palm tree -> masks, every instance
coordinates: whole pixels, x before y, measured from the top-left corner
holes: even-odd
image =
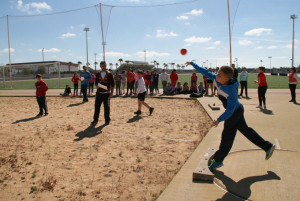
[[[179,70],[181,66],[178,64],[176,65],[177,69],[178,70]]]
[[[110,69],[112,69],[113,65],[112,63],[109,63]]]
[[[169,64],[163,63],[163,64],[164,67],[167,71],[168,65]]]
[[[116,69],[117,70],[119,64],[117,63],[115,63]]]
[[[118,61],[120,62],[120,67],[123,61],[123,59],[121,57]]]
[[[175,63],[170,63],[170,66],[171,64],[173,71],[174,69]]]
[[[73,63],[72,62],[68,62],[69,69],[69,73],[71,70],[71,66]]]
[[[98,62],[95,61],[94,63],[95,67],[95,73],[96,71],[96,67],[98,63]]]
[[[157,61],[156,63],[157,69],[159,65],[159,64]]]

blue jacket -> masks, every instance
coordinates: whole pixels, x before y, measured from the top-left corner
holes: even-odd
[[[81,81],[81,85],[89,85],[89,80],[92,79],[91,73],[88,71],[84,72],[84,70],[80,75],[80,77],[84,77],[84,79],[89,79],[86,81]]]
[[[196,64],[192,62],[191,63],[191,64],[197,71],[210,79],[214,81],[214,85],[217,87],[219,99],[221,100],[223,105],[226,110],[225,111],[217,120],[219,122],[224,121],[230,117],[231,117],[234,112],[240,107],[243,105],[238,101],[238,93],[237,88],[239,85],[237,79],[233,78],[230,79],[227,85],[221,85],[216,79],[216,74],[213,73],[202,67],[200,67]]]

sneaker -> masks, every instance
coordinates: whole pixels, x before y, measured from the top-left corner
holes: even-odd
[[[38,113],[40,114],[36,115],[36,117],[40,117],[44,115],[42,113]]]
[[[266,159],[267,161],[270,157],[271,158],[272,155],[275,149],[275,145],[271,145],[273,146],[266,152]]]
[[[139,110],[133,113],[139,115],[141,114],[141,111]]]
[[[294,102],[294,100],[290,100],[289,102]]]
[[[48,113],[45,113],[45,116],[48,116]]]
[[[208,166],[210,170],[213,170],[219,168],[223,166],[223,162],[216,162],[215,159],[211,159],[211,162],[209,166]]]
[[[91,122],[91,125],[95,125],[99,122],[97,121],[93,120],[95,121]]]
[[[106,121],[105,124],[106,126],[109,125],[110,121]]]
[[[149,111],[151,116],[152,112],[153,114],[154,109],[155,108],[150,107]]]
[[[267,108],[265,104],[263,108],[266,109],[267,109]]]
[[[261,108],[263,107],[259,105],[257,106],[255,107],[257,108]]]

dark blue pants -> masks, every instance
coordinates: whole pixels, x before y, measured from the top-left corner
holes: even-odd
[[[81,89],[83,96],[83,101],[88,101],[87,95],[87,91],[88,85],[81,85]]]
[[[247,81],[240,81],[241,90],[240,95],[241,97],[243,94],[244,89],[245,89],[245,93],[247,97],[248,96],[247,85]]]
[[[259,101],[259,105],[262,106],[262,102],[265,106],[266,104],[266,100],[265,95],[267,90],[267,86],[259,86],[258,89],[258,95]]]
[[[100,112],[100,110],[102,102],[103,102],[104,106],[104,110],[105,122],[109,122],[110,120],[110,104],[109,93],[101,93],[97,92],[96,95],[95,106],[94,117],[94,121],[98,121]]]
[[[249,127],[248,126],[245,120],[244,115],[244,110],[243,106],[239,106],[241,107],[235,111],[232,116],[225,121],[224,125],[224,129],[222,133],[222,137],[221,142],[219,148],[219,150],[215,153],[214,158],[216,162],[222,162],[231,150],[237,131],[238,130],[249,140],[254,144],[256,145],[265,151],[267,151],[271,148],[272,144],[269,142],[264,140],[256,131]]]
[[[48,114],[48,110],[47,106],[46,97],[44,96],[39,96],[41,97],[36,97],[39,107],[40,112],[39,113],[39,114],[43,114],[43,109],[45,112],[45,114]]]

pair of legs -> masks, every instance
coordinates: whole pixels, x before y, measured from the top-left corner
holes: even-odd
[[[134,93],[133,92],[133,85],[132,87],[133,83],[134,82],[127,82],[127,93],[126,93],[127,95],[130,89],[130,94]]]
[[[78,84],[74,84],[74,91],[73,95],[76,96],[74,95],[78,96]],[[76,93],[75,94],[75,92],[76,92]]]
[[[126,82],[125,81],[121,81],[122,89],[122,94],[125,94],[125,88]]]
[[[110,120],[110,104],[109,93],[101,93],[97,92],[96,95],[95,105],[94,118],[94,122],[98,122],[100,111],[101,105],[103,102],[104,106],[104,115],[106,124],[109,124]]]
[[[171,85],[172,85],[174,90],[175,90],[177,81],[171,81]]]
[[[255,130],[249,127],[248,126],[245,120],[244,115],[244,110],[243,106],[240,106],[233,114],[232,116],[225,121],[224,125],[224,129],[222,133],[222,137],[221,142],[219,148],[219,150],[215,153],[214,158],[216,162],[223,162],[223,161],[230,151],[232,147],[236,134],[237,130],[238,130],[249,140],[254,144],[261,148],[262,149],[267,152],[273,145],[273,144],[269,142],[264,140]]]
[[[142,113],[141,112],[142,105],[146,107],[148,110],[149,108],[150,115],[151,115],[154,109],[155,108],[150,107],[145,101],[146,92],[142,93],[139,93],[138,96],[138,111],[134,113],[138,115]]]
[[[46,97],[44,96],[39,96],[41,97],[36,97],[39,107],[40,113],[39,111],[39,115],[43,115],[43,111],[45,112],[45,116],[46,114],[47,116],[48,112]]]
[[[121,95],[121,81],[116,81],[116,95]]]
[[[91,91],[92,91],[93,94],[94,83],[89,83],[89,94],[91,94]],[[91,89],[92,89],[92,90],[91,90]]]
[[[291,102],[296,102],[296,86],[298,85],[294,84],[289,84],[289,86],[291,94],[291,99],[292,97]]]
[[[154,81],[153,84],[154,89],[155,93],[159,94],[158,84],[158,80],[156,81]]]
[[[208,89],[210,88],[213,95],[213,83],[211,82],[207,82],[206,87],[206,95],[208,95]]]
[[[167,85],[167,81],[162,81],[163,89],[164,92]]]
[[[259,86],[258,89],[259,106],[262,107],[262,102],[264,105],[265,108],[266,106],[266,100],[265,95],[267,90],[267,86]]]
[[[88,85],[81,85],[81,91],[83,95],[83,102],[87,102],[88,101],[87,94],[87,89]]]
[[[240,96],[244,95],[243,94],[244,88],[245,90],[246,97],[248,97],[247,85],[247,81],[240,81],[241,89]]]

